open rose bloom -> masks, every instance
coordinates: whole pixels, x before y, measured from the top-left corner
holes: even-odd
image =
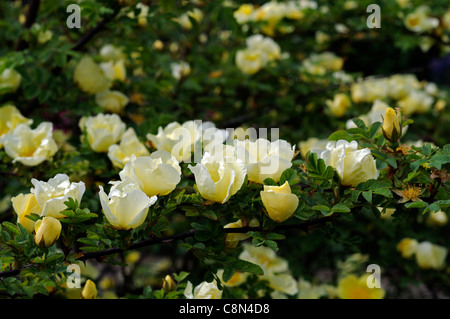
[[[344,140],[338,140],[340,141],[328,143],[324,151],[320,152],[319,157],[322,158],[327,166],[332,166],[337,172],[341,180],[342,185],[356,187],[357,185],[370,179],[375,179],[379,177],[379,172],[376,167],[376,162],[368,148],[360,149],[359,150],[357,141],[348,142]]]
[[[44,161],[50,159],[57,151],[57,146],[53,138],[53,124],[49,122],[42,122],[36,129],[32,129],[28,124],[22,123],[17,125],[15,129],[4,135],[0,139],[0,144],[3,144],[5,150],[8,155],[13,158],[13,162],[19,162],[27,166],[35,166],[40,164]]]
[[[68,207],[64,204],[70,198],[76,200],[80,203],[86,189],[84,182],[77,182],[79,183],[70,182],[69,177],[65,174],[58,174],[51,178],[46,182],[33,179],[31,181],[34,187],[30,190],[34,195],[38,204],[41,209],[41,216],[51,216],[55,218],[64,218],[65,216],[59,213]]]

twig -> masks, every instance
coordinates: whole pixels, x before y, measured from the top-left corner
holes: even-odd
[[[80,51],[84,46],[87,43],[97,34],[103,29],[105,25],[111,21],[119,12],[120,10],[120,6],[115,6],[113,13],[103,18],[94,28],[89,31],[81,38],[79,40],[72,49],[74,51]]]
[[[176,240],[183,240],[190,237],[193,237],[197,231],[195,230],[191,230],[188,232],[169,236],[144,240],[130,245],[127,249],[117,248],[112,248],[96,252],[89,252],[80,255],[76,260],[81,261],[85,261],[89,259],[99,259],[109,255],[120,253],[125,251],[132,250],[157,244],[164,242],[168,242]],[[331,220],[334,216],[328,216],[297,224],[289,224],[276,226],[274,229],[280,230],[297,229],[308,229],[309,227],[321,224]],[[263,231],[262,227],[243,227],[241,228],[224,228],[224,233],[245,233],[251,231]],[[0,278],[4,278],[19,275],[22,270],[34,265],[27,265],[21,268],[2,272],[0,272]]]

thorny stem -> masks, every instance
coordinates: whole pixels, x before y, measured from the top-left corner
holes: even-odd
[[[132,244],[126,249],[119,248],[117,247],[95,252],[80,253],[78,258],[75,260],[81,261],[85,261],[89,259],[95,259],[100,260],[106,256],[119,253],[123,253],[125,251],[137,249],[165,242],[170,242],[176,240],[185,240],[186,238],[193,237],[197,231],[195,230],[190,230],[190,231],[183,233],[164,237],[148,239]],[[308,230],[310,227],[330,221],[335,216],[328,216],[296,224],[288,224],[275,226],[273,230],[277,229],[278,230],[301,229]],[[250,231],[263,231],[262,227],[242,227],[240,228],[224,228],[224,233],[246,233]],[[33,266],[32,263],[21,268],[0,272],[0,279],[19,275],[22,270]]]

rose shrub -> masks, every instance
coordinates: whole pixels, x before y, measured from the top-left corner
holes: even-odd
[[[449,198],[450,128],[449,96],[450,8],[444,1],[378,1],[381,16],[365,11],[373,1],[263,0],[248,2],[220,1],[33,0],[0,2],[0,298],[119,298],[164,299],[225,298],[247,299],[450,298],[448,251],[450,245]],[[77,18],[66,9],[69,4],[80,6],[79,27],[69,27]],[[80,269],[80,285],[72,285],[70,269]],[[368,265],[376,265],[379,272],[371,274]],[[381,17],[380,28],[372,22]]]

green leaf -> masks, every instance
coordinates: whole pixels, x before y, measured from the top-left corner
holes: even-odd
[[[437,203],[433,203],[428,206],[428,207],[431,211],[436,212],[437,212],[441,209],[440,205],[436,204]]]
[[[180,282],[187,278],[189,275],[189,273],[184,271],[182,271],[178,274],[174,273],[173,276],[176,282],[177,280],[178,284]]]
[[[273,240],[284,240],[286,237],[282,234],[274,233],[270,233],[266,235],[266,239]]]
[[[266,240],[265,242],[266,246],[274,250],[274,251],[278,251],[279,250],[278,245],[275,241],[271,240]]]
[[[358,128],[363,129],[367,129],[367,127],[364,122],[364,121],[358,118],[354,118],[353,121],[357,127]]]
[[[329,212],[331,210],[328,206],[322,205],[316,205],[311,208],[314,210],[316,210]]]
[[[291,168],[289,168],[284,171],[283,172],[280,178],[280,185],[282,185],[287,181],[290,185],[294,185],[300,182],[300,178],[298,175],[296,170]]]
[[[366,202],[372,203],[372,194],[373,196],[372,190],[370,190],[362,192],[363,197],[368,201]]]
[[[248,261],[242,260],[237,260],[230,265],[241,272],[247,272],[258,275],[263,275],[264,273],[263,269],[258,265]]]
[[[445,208],[450,207],[450,199],[448,200],[439,200],[433,203],[438,205],[442,208]]]
[[[424,159],[420,159],[415,161],[410,164],[410,168],[415,172],[420,166],[428,161],[429,160]]]
[[[227,266],[228,267],[225,267],[222,275],[222,279],[224,282],[228,282],[232,277],[235,272],[235,269],[231,267]]]
[[[192,222],[191,224],[192,228],[196,229],[197,230],[207,230],[208,228],[204,225],[196,222]]]
[[[381,188],[373,190],[373,193],[384,196],[385,197],[392,198],[393,196],[391,190],[387,188]]]
[[[206,210],[201,212],[201,215],[215,221],[219,220],[218,219],[217,215],[213,212],[215,211],[210,210]]]
[[[11,222],[6,221],[2,223],[3,227],[8,230],[12,233],[13,233],[19,236],[21,235],[20,230],[17,228],[15,224],[11,223]]]
[[[408,178],[406,178],[401,182],[404,184],[408,183],[409,182],[415,178],[416,177],[420,175],[420,172],[410,172],[407,177]]]
[[[333,212],[342,213],[349,213],[351,211],[349,207],[341,203],[339,203],[337,204],[331,208],[332,213]]]
[[[375,137],[379,131],[379,130],[382,125],[382,123],[380,122],[376,122],[372,124],[369,130],[369,135],[370,139],[376,138]]]
[[[385,159],[385,160],[388,164],[394,168],[397,168],[397,163],[395,159],[396,158],[388,157],[386,158]]]
[[[353,140],[353,138],[347,131],[343,130],[338,130],[330,135],[328,138],[329,141],[332,141],[345,140],[349,142],[352,140]]]
[[[65,255],[62,253],[57,253],[47,257],[45,261],[47,263],[58,261],[60,261],[64,260]]]
[[[425,156],[430,156],[431,154],[431,144],[429,143],[425,143],[422,147],[422,154]]]
[[[369,136],[367,134],[366,130],[361,128],[351,128],[346,131],[351,134],[360,136],[364,138],[368,138]]]
[[[195,232],[194,236],[196,240],[201,241],[206,241],[210,239],[211,239],[211,233],[209,231],[203,230],[199,230]]]
[[[428,204],[426,202],[422,201],[418,201],[414,202],[406,203],[405,206],[407,208],[423,208],[428,207]]]
[[[437,169],[441,169],[442,165],[444,165],[450,162],[450,155],[434,155],[430,160],[430,165],[437,168]]]
[[[263,181],[264,183],[264,185],[273,186],[277,186],[278,184],[271,178],[267,178]]]

